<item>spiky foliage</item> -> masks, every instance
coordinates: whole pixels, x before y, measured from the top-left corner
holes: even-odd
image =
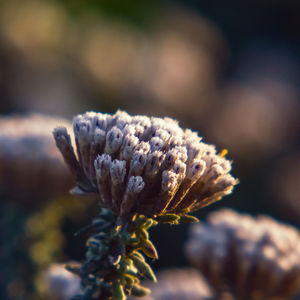
[[[171,223],[198,221],[188,214],[220,199],[231,192],[237,181],[230,175],[231,163],[222,156],[217,154],[214,146],[203,143],[197,133],[182,129],[175,120],[168,118],[151,118],[144,116],[131,116],[124,112],[119,111],[114,115],[91,112],[76,116],[73,121],[76,144],[77,156],[74,152],[69,135],[65,127],[58,127],[53,131],[56,143],[77,181],[77,187],[73,189],[73,193],[81,195],[96,194],[102,208],[99,216],[89,228],[91,236],[87,243],[88,248],[86,261],[80,269],[71,268],[81,276],[87,299],[124,299],[126,294],[146,294],[147,290],[137,285],[140,277],[147,274],[155,280],[152,270],[145,261],[141,253],[154,259],[157,259],[157,252],[149,239],[147,230],[156,222]]]

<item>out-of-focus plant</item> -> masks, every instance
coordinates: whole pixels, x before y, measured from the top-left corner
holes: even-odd
[[[54,262],[62,261],[66,259],[63,249],[65,244],[65,237],[61,230],[65,221],[69,219],[75,223],[79,220],[86,211],[88,206],[87,203],[70,199],[70,197],[54,198],[44,209],[40,210],[29,217],[25,224],[25,230],[28,247],[29,256],[35,267],[36,271],[35,277],[33,280],[35,289],[37,292],[37,296],[41,296],[45,295],[45,281],[43,275],[49,266]]]
[[[16,201],[32,207],[41,207],[47,200],[57,196],[65,195],[71,185],[71,177],[60,156],[51,137],[51,129],[55,124],[59,123],[70,128],[69,122],[63,119],[36,114],[25,116],[9,116],[0,118],[0,194]],[[52,186],[48,185],[50,181]]]
[[[48,265],[54,261],[65,259],[63,252],[63,242],[64,238],[61,229],[62,225],[68,218],[75,222],[82,214],[88,206],[84,202],[72,201],[67,194],[72,178],[64,164],[59,152],[56,147],[52,137],[53,126],[60,124],[69,127],[70,123],[63,119],[36,114],[26,116],[8,116],[0,118],[0,184],[1,206],[1,256],[0,285],[3,292],[3,299],[40,299],[43,288],[41,275]]]
[[[4,300],[20,299],[29,298],[32,296],[33,286],[32,277],[27,274],[32,274],[35,270],[33,265],[30,259],[28,251],[26,251],[27,244],[24,238],[25,233],[24,230],[24,223],[26,222],[27,214],[16,203],[7,201],[3,198],[1,198],[0,207],[0,225],[1,229],[0,240],[0,261],[1,265],[0,272],[0,282],[1,298]]]
[[[191,227],[190,237],[186,246],[187,256],[193,265],[200,269],[220,298],[225,291],[231,293],[234,299],[253,300],[271,300],[279,299],[286,300],[291,299],[300,289],[300,233],[296,228],[280,223],[266,216],[261,216],[254,218],[248,215],[242,215],[230,210],[222,210],[209,215],[208,223],[196,224]]]
[[[47,300],[69,300],[73,296],[79,293],[81,289],[80,286],[80,281],[79,277],[66,270],[64,265],[58,264],[51,264],[49,268],[46,271],[42,279],[44,282],[45,288],[44,295]]]
[[[213,292],[209,285],[205,279],[197,270],[193,269],[172,269],[159,272],[157,277],[159,281],[155,284],[149,282],[145,282],[146,286],[151,289],[151,294],[144,298],[144,300],[209,300],[216,299],[213,296]],[[131,297],[128,299],[136,299],[138,298]]]
[[[74,195],[96,195],[100,202],[100,214],[91,224],[79,231],[88,233],[90,237],[87,242],[86,259],[80,267],[71,265],[67,268],[81,277],[84,292],[73,299],[126,299],[126,295],[144,296],[150,291],[140,285],[140,278],[145,277],[156,282],[156,278],[150,266],[145,260],[144,255],[154,259],[158,258],[157,252],[149,237],[148,228],[159,223],[177,224],[181,222],[194,222],[198,219],[188,214],[221,199],[224,196],[230,194],[237,180],[230,175],[231,163],[222,156],[226,153],[217,154],[214,146],[203,143],[197,133],[188,129],[183,130],[174,119],[166,118],[151,118],[144,116],[131,116],[124,112],[119,111],[113,115],[90,112],[75,117],[73,123],[76,143],[77,157],[74,152],[69,134],[65,127],[58,127],[53,131],[56,143],[77,181],[77,185],[73,190]]]

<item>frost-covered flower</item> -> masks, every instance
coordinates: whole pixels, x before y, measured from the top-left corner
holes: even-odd
[[[300,289],[300,232],[292,226],[285,225],[265,216],[252,217],[248,215],[242,215],[230,210],[222,210],[210,215],[206,224],[199,223],[192,226],[189,240],[186,246],[186,252],[189,259],[206,277],[214,288],[221,294],[225,289],[233,294],[236,299],[250,300],[289,299]]]
[[[27,116],[19,116],[17,115],[4,117],[0,117],[0,193],[6,195],[13,199],[20,200],[32,203],[37,198],[41,204],[45,198],[66,194],[71,183],[72,179],[56,147],[52,137],[52,131],[54,126],[60,124],[70,128],[71,124],[66,120],[39,114],[32,114]]]
[[[159,118],[143,116],[131,116],[125,112],[119,111],[113,115],[91,112],[76,116],[73,121],[73,126],[75,135],[77,155],[73,151],[69,134],[65,127],[59,127],[54,130],[54,135],[58,147],[62,153],[65,160],[76,177],[78,184],[77,192],[94,192],[99,193],[103,206],[109,208],[121,216],[128,216],[135,213],[140,213],[150,217],[171,213],[179,214],[183,212],[194,211],[220,199],[231,192],[237,180],[230,175],[231,165],[230,161],[217,154],[215,147],[204,143],[197,133],[187,129],[182,129],[175,120],[168,118]]]

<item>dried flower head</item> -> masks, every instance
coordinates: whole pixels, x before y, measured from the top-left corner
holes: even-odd
[[[226,289],[238,299],[264,300],[269,299],[290,299],[300,288],[300,232],[291,226],[285,225],[265,216],[252,217],[248,215],[242,215],[230,210],[223,210],[210,214],[207,224],[195,224],[191,229],[190,238],[186,246],[186,253],[191,262],[201,270],[213,287],[221,293]]]
[[[53,140],[51,132],[58,123],[71,128],[71,125],[67,120],[36,114],[27,116],[0,117],[0,193],[18,200],[23,200],[27,202],[38,199],[40,201],[49,196],[65,194],[72,182],[72,178],[64,164]]]
[[[149,237],[148,229],[160,222],[175,224],[181,222],[194,222],[198,219],[187,214],[220,199],[231,192],[237,181],[230,175],[231,163],[222,156],[217,154],[215,148],[202,142],[197,133],[182,129],[175,120],[168,118],[151,118],[144,116],[131,116],[124,112],[119,111],[113,115],[90,112],[75,117],[73,123],[76,145],[76,155],[66,128],[60,126],[53,131],[56,143],[77,181],[77,185],[72,192],[83,195],[93,193],[99,196],[101,204],[100,212],[91,224],[79,231],[90,235],[87,244],[86,260],[79,266],[68,266],[69,270],[81,277],[83,292],[78,299],[117,300],[125,300],[127,295],[138,296],[146,296],[151,291],[140,285],[141,279],[145,278],[157,282],[150,265],[146,261],[144,255],[156,260],[159,256]]]
[[[231,192],[237,180],[230,175],[231,163],[223,157],[218,155],[214,146],[203,143],[197,133],[188,129],[184,130],[179,126],[177,121],[169,118],[160,118],[141,116],[131,116],[125,112],[119,111],[113,115],[90,112],[74,117],[73,124],[76,142],[77,157],[74,153],[69,135],[66,128],[60,126],[54,130],[54,136],[58,147],[62,153],[65,160],[77,179],[78,185],[77,192],[94,192],[99,193],[103,206],[112,210],[117,214],[125,217],[138,213],[151,217],[172,213],[180,214],[184,212],[194,211],[220,199]]]
[[[147,284],[145,285],[151,289],[151,294],[143,299],[146,300],[206,300],[213,299],[213,293],[210,287],[204,278],[200,274],[197,270],[191,269],[175,269],[173,270],[167,270],[163,271],[158,274],[158,283],[154,284],[150,282],[145,283]],[[139,299],[137,298],[129,298],[132,299]]]

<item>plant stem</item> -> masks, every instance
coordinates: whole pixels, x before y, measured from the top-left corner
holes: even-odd
[[[143,296],[148,294],[150,290],[140,285],[140,278],[146,278],[156,282],[156,278],[150,266],[145,260],[144,255],[154,259],[158,258],[156,250],[149,238],[148,229],[152,226],[157,224],[157,222],[142,215],[135,215],[128,219],[122,219],[108,209],[102,208],[97,218],[88,226],[79,231],[79,234],[88,234],[86,258],[84,262],[79,266],[68,265],[67,269],[80,276],[84,294],[75,296],[74,299],[88,300],[95,299],[99,300],[104,299],[120,300],[126,299],[126,295]]]

